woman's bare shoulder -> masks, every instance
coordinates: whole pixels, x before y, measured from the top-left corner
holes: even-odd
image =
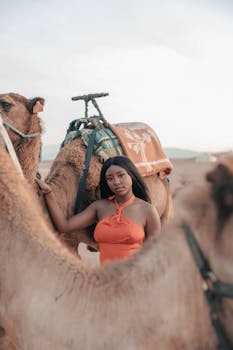
[[[155,211],[155,207],[150,203],[143,200],[139,198],[135,198],[137,199],[136,204],[145,210],[146,212],[151,213]]]
[[[148,208],[153,207],[153,205],[151,203],[147,202],[144,200],[140,198],[136,197],[136,202],[135,200],[136,204],[147,207]]]

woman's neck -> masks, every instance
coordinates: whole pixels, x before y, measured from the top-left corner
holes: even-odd
[[[121,196],[122,195],[115,195],[115,198],[118,204],[121,205],[127,201],[133,196],[133,192],[131,191],[126,194]]]

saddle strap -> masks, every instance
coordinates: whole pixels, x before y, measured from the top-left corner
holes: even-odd
[[[232,346],[228,336],[225,331],[223,327],[217,311],[219,303],[223,297],[232,297],[231,293],[233,288],[232,284],[224,284],[217,280],[212,281],[212,288],[208,286],[208,284],[204,282],[213,275],[213,273],[199,246],[199,245],[189,225],[185,224],[184,227],[185,236],[195,262],[197,266],[203,281],[203,290],[205,294],[208,304],[210,314],[210,318],[214,329],[217,336],[219,340],[219,350],[232,350]]]
[[[85,157],[83,173],[79,183],[79,185],[76,197],[74,212],[76,214],[78,213],[80,209],[80,205],[83,198],[85,187],[87,177],[89,169],[89,167],[91,156],[93,152],[95,142],[96,130],[97,129],[94,129],[90,136],[86,153]]]

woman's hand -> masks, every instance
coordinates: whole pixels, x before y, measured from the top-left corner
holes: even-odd
[[[43,194],[47,194],[53,191],[52,190],[52,189],[47,183],[40,179],[37,178],[35,179],[39,186]]]

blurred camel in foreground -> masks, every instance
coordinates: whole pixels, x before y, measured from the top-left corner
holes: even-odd
[[[217,279],[223,282],[224,297],[217,300],[214,320],[218,318],[229,344],[229,350],[233,345],[233,300],[230,296],[233,280],[233,159],[225,160],[210,171],[202,182],[180,193],[179,213],[176,218],[157,239],[151,239],[132,259],[111,263],[92,269],[87,266],[61,244],[51,232],[42,218],[42,211],[25,180],[19,177],[8,156],[4,151],[0,149],[0,163],[5,165],[0,167],[0,208],[1,212],[0,225],[1,244],[0,249],[0,280],[5,282],[1,285],[0,304],[0,320],[18,349],[49,350],[80,349],[148,349],[174,350],[179,349],[206,350],[218,349],[219,340],[211,323],[209,308],[203,287],[203,282],[186,240],[184,232],[184,225],[188,225]]]

